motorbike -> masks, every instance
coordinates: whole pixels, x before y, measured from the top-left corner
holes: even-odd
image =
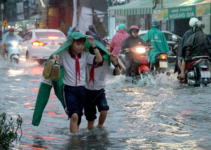
[[[3,55],[3,58],[6,60],[11,61],[9,62],[19,63],[19,54],[20,56],[19,42],[17,41],[10,41],[6,43],[6,51]]]
[[[146,76],[148,76],[148,74],[150,71],[150,60],[146,53],[150,50],[149,47],[141,45],[139,45],[139,46],[131,48],[130,48],[123,54],[119,54],[119,58],[118,59],[120,66],[123,70],[126,70],[126,66],[125,53],[131,52],[135,55],[134,56],[133,60],[134,62],[132,66],[131,72],[130,76],[134,79],[131,81],[135,82],[137,80]],[[124,75],[124,72],[123,73]]]
[[[196,56],[198,57],[193,57],[191,62],[186,64],[186,68],[187,72],[186,77],[187,84],[191,86],[207,86],[210,82],[211,84],[211,77],[209,65],[210,65],[211,59],[209,56]]]
[[[150,70],[152,73],[152,75],[155,75],[159,73],[164,73],[168,67],[167,58],[168,58],[166,53],[157,53],[155,57],[155,62],[156,63],[152,64],[151,63]]]

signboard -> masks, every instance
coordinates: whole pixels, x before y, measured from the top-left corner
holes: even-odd
[[[17,14],[18,13],[23,13],[24,11],[23,6],[23,2],[20,2],[16,3]]]
[[[39,25],[39,29],[46,29],[47,27],[46,23],[42,22],[40,22]]]
[[[2,24],[2,26],[6,27],[7,25],[8,27],[8,23],[7,20],[4,20]]]
[[[168,9],[164,9],[162,10],[156,10],[154,11],[155,19],[158,20],[168,20]]]
[[[169,15],[168,16],[170,20],[173,19],[171,20],[176,19],[178,19],[191,18],[196,16],[196,6],[191,6],[187,7],[173,8],[170,8],[168,11]]]
[[[203,5],[196,5],[196,16],[210,15],[211,13],[211,4],[207,4]]]
[[[42,20],[43,22],[47,22],[47,10],[46,9],[44,10],[43,8],[42,13]]]
[[[24,18],[27,19],[28,19],[29,15],[29,2],[28,1],[24,1],[23,5],[24,11]]]
[[[26,30],[30,30],[35,29],[35,25],[33,24],[27,24],[26,28],[28,29]]]

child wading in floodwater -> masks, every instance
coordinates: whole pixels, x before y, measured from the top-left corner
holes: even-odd
[[[104,123],[107,116],[107,112],[109,109],[109,107],[107,103],[105,91],[105,82],[106,74],[113,75],[118,75],[120,74],[120,70],[118,62],[116,57],[114,54],[110,54],[110,56],[108,56],[109,53],[107,51],[107,50],[102,47],[102,49],[98,47],[102,56],[103,56],[103,61],[98,63],[95,65],[87,65],[87,70],[86,68],[87,74],[87,80],[86,78],[87,83],[85,87],[86,89],[85,111],[85,115],[88,122],[88,129],[92,129],[93,128],[96,117],[96,105],[98,108],[99,113],[100,111],[100,115],[98,125],[99,127],[103,126]],[[90,53],[94,53],[94,52],[92,48],[90,48]],[[113,65],[108,64],[111,61]],[[108,60],[104,59],[108,57]]]
[[[73,133],[77,132],[79,128],[79,126],[81,122],[81,118],[83,114],[84,103],[85,99],[85,88],[86,68],[87,64],[94,65],[103,61],[100,53],[94,42],[94,38],[90,36],[87,36],[87,39],[93,50],[95,55],[90,54],[89,52],[85,52],[84,50],[84,46],[86,39],[86,37],[82,38],[74,39],[68,50],[62,52],[57,55],[52,56],[60,61],[59,62],[60,66],[63,66],[64,70],[63,83],[64,84],[63,89],[63,96],[66,108],[65,109],[71,119],[70,120],[70,132]],[[82,33],[74,33],[78,35]]]

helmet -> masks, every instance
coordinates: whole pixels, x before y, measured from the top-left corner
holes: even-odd
[[[12,28],[7,29],[10,31],[14,31],[14,28],[10,27]]]
[[[139,27],[135,25],[132,25],[129,30],[129,32],[136,31],[134,30],[139,31]]]
[[[189,22],[189,26],[192,27],[194,27],[195,23],[200,20],[196,19],[198,18],[191,18]]]
[[[117,33],[119,30],[119,26],[117,24],[116,29]]]
[[[200,29],[204,29],[205,28],[205,24],[201,21],[197,21],[195,24],[195,27]]]
[[[119,24],[118,29],[120,30],[123,29],[121,30],[126,30],[126,28],[124,24]]]
[[[156,20],[154,20],[151,22],[151,26],[160,26],[160,22]]]

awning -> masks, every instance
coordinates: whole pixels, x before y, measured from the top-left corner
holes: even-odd
[[[123,15],[123,16],[130,15],[149,14],[155,13],[158,17],[157,19],[160,20],[164,20],[169,19],[169,12],[174,12],[176,11],[172,9],[187,8],[185,11],[185,9],[181,9],[181,10],[189,14],[187,15],[181,14],[182,17],[181,18],[188,18],[196,16],[209,15],[210,13],[210,6],[211,0],[163,0],[163,9],[161,10],[153,10],[152,7],[153,7],[152,0],[137,0],[135,1],[124,5],[109,7],[108,11],[110,16]],[[176,19],[180,18],[180,14],[179,17],[177,18],[176,16]]]
[[[138,0],[124,5],[109,7],[108,11],[110,16],[122,15],[126,16],[127,15],[132,15],[147,14],[151,14],[153,12],[152,5],[152,1],[148,0]]]

